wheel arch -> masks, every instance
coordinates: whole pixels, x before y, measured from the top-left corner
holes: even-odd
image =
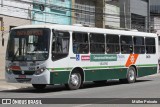
[[[78,74],[79,72],[82,78],[81,82],[82,80],[82,84],[85,80],[85,73],[83,69],[84,68],[78,67],[74,67],[71,71],[69,75],[69,77],[68,81],[69,83],[70,76],[72,73],[76,73],[77,72]]]
[[[136,73],[136,77],[138,77],[138,70],[136,65],[132,65],[127,68],[129,69],[131,67],[133,67],[135,69]],[[127,74],[128,72],[128,71],[127,69]]]

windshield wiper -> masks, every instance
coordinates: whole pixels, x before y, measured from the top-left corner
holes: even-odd
[[[15,54],[14,54],[12,59],[11,62],[13,62],[18,52],[19,48],[18,47]]]

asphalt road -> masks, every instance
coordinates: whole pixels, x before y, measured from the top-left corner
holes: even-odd
[[[97,84],[90,82],[92,83],[86,83],[82,89],[76,90],[68,90],[63,86],[58,86],[60,85],[54,86],[49,86],[45,89],[42,91],[38,91],[31,87],[17,89],[5,90],[1,90],[0,93],[0,98],[60,98],[59,100],[66,100],[61,98],[82,98],[81,100],[85,98],[155,98],[160,98],[160,74],[157,75],[140,78],[138,78],[137,82],[132,84],[123,84],[118,82],[120,81],[113,80],[115,81],[110,81],[106,84]],[[99,105],[87,104],[82,104],[84,103],[80,104],[67,104],[69,105],[63,104],[57,104],[53,106],[55,107],[59,107],[63,106],[68,107],[95,107]],[[132,103],[132,106],[142,106],[149,107],[160,106],[160,105],[156,104],[151,105],[149,104],[140,104],[133,105]],[[108,105],[109,107],[118,106],[114,104],[114,105]],[[98,106],[102,106],[106,107],[106,105],[101,104]],[[123,107],[128,107],[128,105],[124,104]],[[54,107],[52,106],[54,105],[47,105],[47,107],[50,106]],[[117,101],[114,99],[112,102],[114,103],[114,100]],[[19,106],[21,105],[16,105],[16,107]],[[36,106],[34,105],[29,105],[32,106]],[[118,107],[121,107],[119,104]],[[37,107],[41,107],[39,106],[37,105]],[[96,103],[96,101],[93,102]],[[6,106],[9,107],[9,106],[10,105]]]

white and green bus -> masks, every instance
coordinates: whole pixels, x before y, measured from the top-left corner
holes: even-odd
[[[147,76],[158,72],[158,38],[156,34],[151,33],[147,33],[135,31],[128,31],[109,29],[105,29],[85,27],[81,26],[59,25],[29,25],[13,28],[10,32],[7,49],[6,56],[6,68],[5,77],[8,82],[17,83],[31,83],[35,89],[42,89],[46,87],[46,85],[60,84],[64,84],[70,89],[77,89],[81,87],[84,82],[92,81],[96,82],[103,83],[110,79],[118,79],[122,81],[130,83],[134,83],[137,77]]]

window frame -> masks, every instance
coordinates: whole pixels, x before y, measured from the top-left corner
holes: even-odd
[[[88,32],[78,32],[78,31],[74,31],[72,32],[72,51],[74,54],[89,54],[90,51],[90,46],[89,46],[89,35],[88,35]],[[79,41],[74,42],[74,34],[77,34],[78,33],[81,34],[81,36],[84,36],[85,33],[87,35],[87,40],[85,44],[85,40],[86,38],[84,38],[84,41],[81,42],[81,41],[79,42]],[[82,47],[82,45],[84,45],[86,49],[82,49],[82,50],[88,50],[86,52],[83,51],[83,52],[81,52],[81,47]],[[76,52],[74,51],[75,49],[79,51],[76,51]],[[82,35],[83,34],[83,35]],[[75,44],[74,43],[75,43]],[[78,46],[77,46],[78,45]],[[86,45],[86,46],[85,45]]]
[[[133,36],[129,35],[120,35],[120,42],[121,50],[121,54],[133,54],[134,50],[133,51]],[[124,42],[126,43],[122,43],[122,37],[131,37],[131,41],[132,43],[127,43],[125,40]]]
[[[105,47],[106,48],[105,52],[108,54],[119,54],[120,53],[120,38],[118,34],[106,34],[105,43],[107,45]],[[111,38],[107,36],[115,36],[115,37],[118,37],[118,42],[108,42],[109,39],[108,38]],[[114,52],[109,52],[110,51],[110,48],[108,47],[108,45],[112,46],[112,43],[114,48]],[[116,46],[118,46],[118,52],[116,52]],[[108,49],[109,48],[109,49]]]
[[[151,54],[156,54],[156,42],[155,37],[145,37],[145,46],[146,54]],[[146,39],[150,38],[148,39],[154,39],[154,45],[151,45],[149,44],[150,45],[146,44],[147,43],[146,40]],[[155,47],[153,48],[154,50],[153,51],[155,52],[149,53],[151,52],[148,53],[147,50],[148,50],[147,47]],[[149,50],[150,50],[150,49],[149,48]]]
[[[134,54],[145,54],[146,52],[145,39],[143,36],[134,36],[133,39],[133,43],[134,45],[133,46]],[[136,44],[135,43],[135,38],[139,38],[143,38],[143,44],[139,45],[138,43],[138,45]],[[135,47],[139,47],[141,50],[140,51],[142,52],[135,52],[136,48],[135,50]],[[145,49],[142,49],[143,47]],[[141,46],[142,48],[140,48]],[[138,40],[139,40],[140,39],[138,39]],[[143,53],[143,51],[144,51],[144,52]]]
[[[105,45],[106,47],[105,41],[105,37],[106,39],[105,34],[101,33],[90,33],[89,35],[89,39],[90,53],[93,54],[105,54]],[[92,48],[91,50],[91,45],[100,45],[104,45],[104,52],[98,52],[94,51],[96,52],[91,52]],[[95,42],[91,42],[91,36],[100,36],[100,35],[103,36],[103,41],[95,41],[97,42],[93,41]],[[92,34],[93,34],[94,35],[92,35]],[[102,44],[102,42],[103,42],[103,43]],[[95,47],[96,46],[94,46],[94,47]],[[98,46],[98,47],[99,47],[100,46]]]
[[[69,31],[55,30],[52,29],[51,55],[52,57],[51,58],[52,58],[52,61],[56,61],[56,60],[59,60],[68,57],[69,54],[69,50],[70,50],[70,38],[71,36],[70,36],[70,32]],[[68,52],[67,53],[60,53],[60,52],[57,52],[57,50],[55,52],[53,51],[53,39],[55,34],[55,38],[57,38],[58,37],[56,33],[58,32],[68,33],[69,34],[69,36],[68,36]],[[57,47],[55,46],[55,47]],[[56,44],[55,44],[56,45]],[[54,59],[55,58],[55,59]]]

